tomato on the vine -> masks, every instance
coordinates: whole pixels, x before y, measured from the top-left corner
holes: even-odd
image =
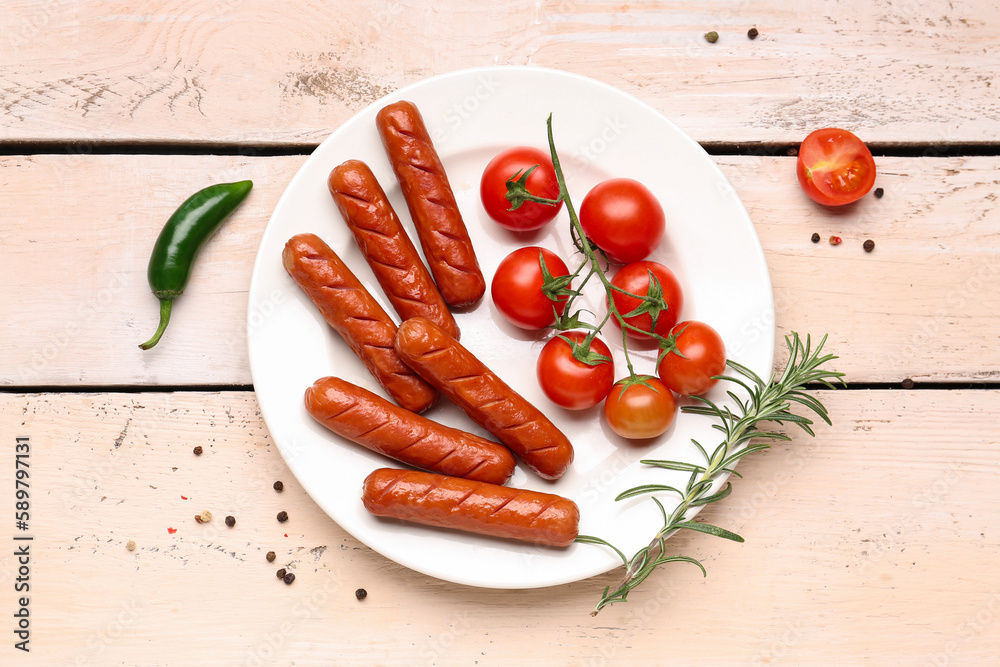
[[[797,161],[797,176],[803,190],[812,199],[821,205],[834,206],[848,204],[861,198],[871,190],[876,177],[876,166],[870,150],[857,136],[846,130],[835,128],[825,128],[810,133],[799,147]]]
[[[651,303],[613,289],[612,298],[615,306],[627,324],[638,328],[643,331],[625,330],[629,335],[640,340],[653,338],[644,331],[666,336],[679,319],[683,306],[683,296],[680,284],[672,271],[664,265],[650,261],[641,261],[631,263],[621,268],[610,281],[613,286],[642,297],[650,296],[657,301]],[[623,317],[641,307],[643,312],[627,317]],[[617,318],[611,317],[616,325],[622,327]]]
[[[617,435],[630,439],[644,439],[656,437],[665,432],[673,422],[676,412],[676,403],[672,393],[660,380],[651,376],[639,376],[634,379],[626,378],[616,383],[605,400],[604,415],[608,425]]]
[[[657,368],[658,374],[663,383],[676,393],[683,395],[700,395],[709,391],[719,381],[712,377],[724,374],[726,363],[726,353],[723,339],[712,327],[702,322],[692,320],[679,323],[670,332],[676,351],[669,349],[662,353]]]
[[[615,263],[625,264],[644,259],[658,246],[665,232],[665,216],[661,205],[651,191],[638,181],[627,178],[616,178],[601,182],[588,192],[580,205],[579,218],[585,234]]]
[[[561,407],[573,410],[587,409],[598,404],[608,395],[614,382],[614,364],[609,347],[599,338],[592,339],[585,362],[577,357],[579,346],[588,336],[580,331],[570,331],[552,338],[543,347],[536,364],[536,371],[539,385],[547,397]]]
[[[491,289],[492,299],[498,310],[511,324],[524,329],[542,329],[553,325],[559,315],[563,312],[568,295],[553,294],[554,300],[543,289],[545,278],[542,267],[542,259],[549,274],[554,278],[570,275],[566,265],[560,257],[551,251],[540,247],[530,246],[515,250],[501,261],[492,280]]]
[[[504,150],[493,158],[486,167],[481,178],[480,189],[481,200],[488,215],[501,226],[512,231],[528,231],[540,228],[556,217],[562,206],[561,200],[554,206],[530,201],[522,203],[518,208],[511,210],[512,204],[507,198],[507,181],[517,173],[519,179],[533,167],[524,184],[532,195],[553,200],[558,199],[560,193],[556,174],[549,154],[532,147],[520,146]]]

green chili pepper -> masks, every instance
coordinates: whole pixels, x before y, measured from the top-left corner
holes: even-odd
[[[194,261],[204,244],[248,195],[252,187],[252,181],[247,180],[238,182],[212,185],[192,195],[171,216],[158,236],[149,261],[147,276],[152,293],[160,300],[160,319],[158,329],[150,340],[138,346],[145,351],[156,345],[165,330],[169,320],[173,301],[181,295],[188,282]]]

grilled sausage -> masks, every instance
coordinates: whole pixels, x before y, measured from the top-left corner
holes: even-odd
[[[377,115],[376,123],[381,139],[406,201],[431,272],[446,303],[456,307],[470,306],[484,295],[486,285],[473,246],[444,169],[418,110],[411,102],[401,101],[385,106]]]
[[[558,479],[573,461],[573,448],[567,437],[534,406],[505,383],[468,350],[427,319],[413,318],[400,324],[395,339],[395,347],[403,361],[465,411],[471,418],[493,434],[544,479]]]
[[[300,234],[293,237],[286,243],[282,256],[284,268],[318,308],[325,319],[349,345],[376,379],[398,404],[413,412],[420,412],[431,406],[437,398],[437,392],[403,363],[392,347],[396,326],[389,316],[346,265],[324,241],[312,234]]]
[[[501,486],[429,473],[384,468],[373,471],[364,481],[362,500],[367,510],[374,515],[493,536],[558,547],[569,546],[578,535],[579,509],[572,500],[552,494]]]
[[[390,303],[402,320],[418,316],[428,317],[456,339],[460,336],[458,326],[383,190],[368,165],[358,160],[348,160],[332,170],[328,180],[329,190],[342,216]]]
[[[312,417],[336,434],[374,451],[415,467],[457,477],[501,485],[509,479],[515,467],[514,457],[507,448],[473,434],[440,424],[392,404],[373,393],[337,377],[324,377],[305,390],[305,407]]]

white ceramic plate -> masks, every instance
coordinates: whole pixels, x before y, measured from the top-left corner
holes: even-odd
[[[562,550],[373,518],[360,502],[361,482],[373,468],[398,464],[335,436],[311,419],[303,407],[302,392],[318,378],[332,373],[382,394],[372,378],[281,267],[281,251],[288,237],[310,231],[325,239],[392,313],[329,195],[326,183],[331,168],[352,157],[368,163],[412,234],[408,213],[375,128],[375,113],[387,103],[402,99],[413,101],[421,111],[447,171],[488,281],[501,259],[518,246],[543,245],[574,262],[565,210],[546,229],[518,237],[489,220],[478,198],[479,179],[485,165],[501,149],[518,144],[546,148],[546,117],[553,113],[555,139],[573,199],[578,204],[591,186],[610,176],[633,177],[647,185],[663,204],[668,225],[665,240],[651,258],[672,268],[685,290],[683,318],[707,321],[723,335],[730,356],[763,376],[771,370],[774,339],[772,292],[764,256],[748,215],[727,179],[701,147],[653,108],[606,84],[568,73],[538,68],[496,67],[460,71],[431,78],[393,93],[352,117],[316,149],[289,184],[264,231],[251,282],[248,313],[249,354],[255,389],[267,427],[292,472],[322,509],[353,536],[392,560],[433,577],[464,584],[494,588],[532,588],[575,581],[607,571],[621,562],[604,547],[576,544]],[[642,466],[641,457],[697,461],[692,436],[707,447],[719,442],[708,418],[680,414],[669,431],[655,442],[638,447],[613,435],[601,422],[599,408],[575,414],[555,407],[539,390],[534,375],[535,359],[548,334],[533,335],[510,327],[495,310],[488,296],[473,309],[457,314],[463,344],[550,417],[572,439],[576,460],[563,479],[550,484],[519,468],[509,484],[560,494],[576,501],[581,509],[581,532],[610,540],[629,555],[649,541],[662,523],[657,508],[648,498],[614,502],[618,492],[643,482],[683,485],[687,475]],[[453,426],[487,435],[444,399],[427,416]],[[655,350],[636,353],[637,372],[654,373]],[[625,369],[617,331],[606,332],[620,369]],[[600,313],[602,294],[591,297],[589,309]],[[719,400],[726,395],[718,386],[711,396]]]

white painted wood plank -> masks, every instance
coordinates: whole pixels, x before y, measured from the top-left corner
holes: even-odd
[[[679,664],[910,665],[914,664],[991,665],[1000,657],[1000,575],[994,567],[1000,548],[990,508],[997,504],[994,416],[1000,404],[1000,391],[854,391],[821,394],[836,423],[818,428],[817,439],[802,438],[744,461],[732,496],[699,517],[739,532],[748,540],[741,545],[695,533],[670,540],[678,552],[701,558],[710,572],[706,580],[690,565],[667,566],[634,592],[628,604],[612,606],[593,619],[588,612],[613,573],[566,586],[530,591],[492,591],[457,586],[419,575],[385,560],[344,533],[315,506],[289,474],[260,420],[252,393],[209,393],[0,395],[0,432],[31,438],[31,657],[47,664],[475,664],[654,664],[667,657]],[[8,610],[14,602],[12,550],[4,549],[0,562]],[[274,578],[276,566],[290,564],[297,577],[290,587]],[[13,461],[0,472],[0,485],[13,489]],[[214,512],[213,522],[199,526],[192,516],[205,508]],[[281,495],[270,488],[276,478],[286,483]],[[227,513],[238,519],[233,529],[221,523]],[[274,519],[280,509],[291,515],[284,525]],[[264,560],[268,549],[279,554],[275,565]],[[362,603],[353,594],[359,586],[369,591]],[[532,645],[525,654],[525,627]]]
[[[850,0],[821,8],[807,2],[715,0],[695,6],[681,1],[622,3],[556,0],[497,3],[386,1],[219,2],[206,6],[170,0],[136,6],[127,2],[81,3],[64,0],[17,0],[5,4],[0,26],[0,139],[23,141],[171,141],[315,144],[360,108],[403,85],[456,69],[499,64],[534,65],[574,71],[618,86],[661,110],[701,142],[800,141],[810,129],[845,125],[870,142],[995,142],[1000,124],[1000,101],[994,90],[1000,58],[993,47],[1000,19],[998,6],[973,0],[933,0],[922,3]],[[702,36],[712,29],[721,37],[712,45]],[[754,41],[745,34],[754,25],[761,33]]]
[[[7,296],[0,302],[0,383],[20,386],[250,384],[245,338],[247,291],[257,247],[269,214],[304,157],[128,156],[68,156],[0,157],[0,188],[6,195],[0,214],[0,238],[6,253],[0,268],[0,287]],[[717,161],[735,185],[756,226],[767,257],[775,292],[778,333],[830,334],[829,349],[839,354],[838,368],[858,382],[995,380],[1000,369],[1000,289],[1000,214],[996,205],[1000,158],[880,158],[878,184],[886,190],[882,200],[871,196],[841,211],[816,207],[798,188],[792,158],[719,157]],[[205,248],[186,294],[177,302],[170,327],[161,344],[145,354],[135,346],[154,331],[159,309],[145,282],[147,257],[159,228],[179,202],[207,183],[250,177],[257,183],[249,199]],[[774,313],[762,313],[744,329],[748,340],[774,320]],[[869,237],[877,244],[870,255],[860,248]],[[844,241],[832,247],[826,239],[836,233]],[[809,240],[815,231],[824,239],[817,245]]]

